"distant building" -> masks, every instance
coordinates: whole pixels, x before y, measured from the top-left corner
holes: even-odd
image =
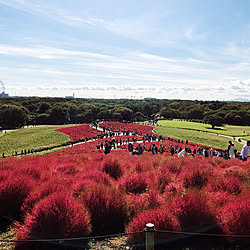
[[[9,95],[7,93],[3,92],[1,93],[0,94],[0,98],[3,97],[9,97]]]
[[[145,96],[144,100],[156,100],[156,98],[146,97]]]
[[[73,92],[73,96],[65,96],[65,98],[74,98],[74,94]]]

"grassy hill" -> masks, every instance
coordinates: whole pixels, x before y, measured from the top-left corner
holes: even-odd
[[[161,126],[159,126],[154,129],[155,133],[160,134],[164,136],[170,137],[182,140],[188,140],[191,142],[200,144],[205,145],[209,147],[221,148],[222,149],[227,149],[228,145],[229,138],[215,135],[203,132],[196,131],[184,129],[176,128],[172,128]],[[242,146],[243,145],[235,141],[235,144],[237,151],[241,151]]]
[[[27,128],[19,129],[0,134],[0,149],[1,157],[3,152],[7,155],[10,155],[16,151],[20,153],[22,149],[23,150],[33,149],[37,149],[50,146],[55,146],[70,141],[69,136],[65,135],[65,134],[54,131],[59,128],[73,126],[71,125],[65,125],[61,126],[42,126],[31,128]]]
[[[217,134],[218,133],[224,135],[233,136],[231,135],[238,136],[243,138],[246,136],[250,136],[250,127],[244,126],[235,126],[227,125],[219,127],[217,127],[214,129],[211,128],[211,125],[202,123],[183,121],[185,120],[179,120],[176,119],[172,120],[162,120],[158,121],[158,125],[161,126],[175,128],[182,128],[196,130],[206,131],[208,132]]]

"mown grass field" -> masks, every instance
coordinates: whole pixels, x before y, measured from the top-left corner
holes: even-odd
[[[20,153],[21,150],[36,149],[55,146],[66,142],[70,141],[69,136],[59,132],[55,132],[54,130],[64,127],[68,127],[73,125],[65,125],[61,126],[45,126],[30,128],[19,129],[0,134],[0,149],[1,157],[4,151],[5,156],[10,155],[16,151]]]
[[[242,126],[235,126],[227,125],[220,127],[215,127],[215,129],[212,129],[211,125],[201,123],[184,121],[175,119],[176,120],[164,120],[158,121],[158,125],[161,126],[175,128],[181,128],[197,130],[205,131],[213,133],[225,135],[232,136],[232,135],[241,137],[243,138],[250,135],[250,127]]]
[[[173,128],[159,126],[154,129],[154,132],[161,135],[178,139],[183,140],[187,140],[194,143],[205,145],[209,147],[221,148],[222,149],[227,149],[228,145],[229,138],[215,135],[203,132],[188,130],[187,129]],[[235,142],[234,141],[237,151],[240,152],[242,148],[242,144]]]

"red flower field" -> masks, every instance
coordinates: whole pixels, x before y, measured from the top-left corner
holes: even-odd
[[[82,124],[84,125],[74,126],[70,127],[62,128],[55,130],[55,131],[63,133],[69,135],[69,136],[72,142],[77,141],[81,139],[85,139],[88,138],[88,139],[92,138],[96,138],[99,135],[104,133],[96,130],[88,126],[91,124]]]
[[[25,156],[21,158],[12,157],[0,160],[0,216],[9,216],[17,221],[16,226],[16,235],[18,239],[73,237],[135,231],[140,231],[144,229],[145,223],[152,222],[158,230],[190,231],[204,230],[210,226],[215,229],[208,232],[231,234],[250,235],[250,215],[249,210],[250,194],[250,164],[237,159],[225,160],[217,157],[211,158],[187,156],[185,158],[171,157],[169,150],[169,145],[177,142],[167,141],[157,142],[157,146],[161,142],[168,150],[162,154],[153,154],[145,151],[142,155],[130,155],[127,150],[112,150],[110,154],[105,156],[102,149],[97,149],[98,141],[104,142],[113,138],[108,138],[84,143],[46,155]],[[78,135],[85,136],[90,134],[88,125],[83,125],[81,131],[76,128],[69,133],[73,138]],[[129,236],[130,242],[136,242],[144,239],[144,234],[134,234]],[[137,131],[145,132],[144,128],[140,129],[137,124]],[[145,143],[147,149],[153,143]],[[190,144],[191,149],[196,145]],[[168,234],[167,238],[174,237]],[[162,238],[162,234],[156,237]]]
[[[144,134],[146,134],[150,135],[154,132],[152,132],[153,128],[152,126],[142,125],[130,123],[112,122],[103,122],[105,123],[100,123],[100,127],[104,128],[104,127],[109,129],[112,131],[123,131],[123,130],[132,132],[136,132],[141,135],[144,136]]]

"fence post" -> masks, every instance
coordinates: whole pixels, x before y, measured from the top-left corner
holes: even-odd
[[[155,231],[154,224],[150,223],[147,223],[146,226],[145,230],[144,230],[146,234],[146,250],[154,250],[154,233]]]

